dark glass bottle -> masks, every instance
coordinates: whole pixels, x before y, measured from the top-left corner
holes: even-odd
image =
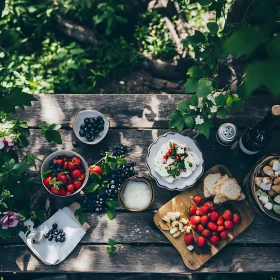
[[[254,124],[248,127],[247,128],[241,137],[239,141],[239,145],[242,151],[247,154],[252,155],[257,153],[261,150],[268,145],[272,138],[273,131],[272,128],[274,122],[280,114],[280,105],[274,105],[267,113],[265,117],[261,120]]]

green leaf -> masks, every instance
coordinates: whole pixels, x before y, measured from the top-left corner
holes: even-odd
[[[61,128],[61,125],[59,124],[52,123],[54,124],[49,125],[47,129],[48,130],[57,130]]]
[[[183,42],[184,46],[187,46],[189,44],[194,45],[194,46],[202,44],[206,42],[206,38],[204,34],[202,32],[195,30],[195,31],[194,35],[190,36],[187,37]]]
[[[209,22],[207,25],[208,28],[211,33],[217,33],[219,31],[219,27],[217,23],[215,22]]]
[[[10,228],[8,229],[2,229],[2,227],[0,227],[0,238],[6,239],[7,238],[11,235],[11,229]]]
[[[280,34],[276,34],[267,44],[266,49],[268,54],[272,60],[280,59]]]
[[[43,210],[37,210],[36,212],[35,210],[35,215],[37,219],[41,222],[43,222],[45,219],[45,211]]]
[[[212,81],[210,81],[204,78],[203,78],[199,80],[198,85],[196,92],[197,96],[200,97],[205,97],[211,93],[212,93],[213,89],[212,85]]]
[[[14,174],[21,175],[29,166],[27,162],[18,162],[20,163],[16,163],[13,167],[12,170]]]
[[[239,97],[230,95],[227,99],[226,104],[228,107],[234,110],[236,110],[240,109],[241,105],[241,99]]]
[[[177,105],[177,109],[183,113],[187,113],[188,112],[190,108],[189,105],[189,101],[187,100],[188,101],[184,101],[180,103]]]
[[[197,89],[198,84],[198,80],[195,78],[188,78],[187,81],[184,86],[185,88],[185,93],[194,93]]]
[[[210,130],[212,126],[213,128],[213,124],[212,120],[208,119],[209,120],[204,120],[204,123],[202,124],[196,125],[197,128],[208,140],[210,135]]]
[[[89,193],[95,192],[99,187],[100,185],[98,183],[94,182],[90,184],[85,188],[85,190],[88,194]]]
[[[187,116],[182,117],[184,118],[184,121],[187,126],[187,127],[192,128],[194,127],[195,121],[193,117],[189,116],[185,115]]]
[[[220,107],[217,112],[217,113],[222,119],[226,118],[226,117],[228,114],[228,110],[226,108],[222,107]]]
[[[89,175],[90,181],[100,183],[101,181],[101,176],[100,175],[95,173],[92,173]]]
[[[109,254],[113,253],[112,252],[112,248],[109,246],[106,247],[106,252]]]
[[[210,5],[211,4],[213,0],[197,0],[198,3],[203,6]]]
[[[46,130],[45,132],[45,136],[47,140],[49,143],[53,142],[57,144],[62,144],[62,141],[60,133],[56,130]]]
[[[127,163],[127,160],[124,158],[121,157],[117,158],[117,164],[119,165],[123,165]]]
[[[18,125],[22,128],[28,129],[26,128],[28,128],[28,124],[25,122],[23,122]]]
[[[222,94],[218,95],[220,96],[215,97],[215,102],[217,106],[224,106],[226,103],[226,95]]]
[[[106,212],[107,215],[110,220],[113,220],[116,215],[116,210],[113,208],[108,208]]]
[[[115,200],[111,199],[107,199],[105,203],[107,204],[109,208],[115,208],[118,204],[119,203]]]
[[[263,28],[262,28],[255,26],[247,26],[241,28],[237,31],[232,34],[226,41],[224,45],[224,48],[226,52],[234,54],[237,57],[241,57],[239,56],[245,55],[247,56],[253,53],[260,44],[267,40],[268,36],[268,35],[267,31]]]
[[[202,74],[202,70],[197,66],[193,66],[189,68],[187,74],[188,75],[192,78],[197,78],[197,79],[201,78]]]
[[[113,239],[109,238],[107,244],[111,246],[115,246],[116,244],[116,243]]]
[[[169,121],[169,128],[177,128],[180,133],[183,130],[184,126],[184,121],[182,115],[180,111],[176,110],[177,111],[173,113],[168,116],[170,120]]]
[[[190,100],[190,105],[195,106],[199,105],[198,104],[198,97],[195,95],[193,95]]]

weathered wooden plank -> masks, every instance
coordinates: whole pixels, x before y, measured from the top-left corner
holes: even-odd
[[[170,244],[168,240],[157,228],[154,224],[153,221],[154,212],[149,211],[149,212],[138,213],[124,212],[118,212],[114,220],[109,220],[105,214],[87,213],[86,212],[87,222],[92,226],[80,243],[85,244],[105,244],[108,240],[108,238],[112,238],[118,242],[129,244],[133,243],[146,244],[144,243],[155,244]],[[279,227],[277,224],[268,222],[259,216],[256,216],[254,222],[242,233],[232,241],[232,243],[239,244],[271,244],[280,245]],[[19,237],[13,237],[12,239],[6,240],[0,240],[0,244],[16,244],[23,243]]]
[[[168,123],[167,116],[176,109],[176,104],[184,100],[191,98],[192,95],[180,94],[182,95],[134,95],[130,94],[126,95],[110,94],[85,94],[81,95],[77,94],[68,94],[48,95],[37,95],[37,100],[32,107],[28,108],[24,111],[19,112],[20,119],[28,121],[30,126],[37,127],[43,121],[59,123],[68,128],[76,113],[83,109],[95,109],[105,114],[109,119],[112,127],[125,128],[168,128]],[[265,112],[274,104],[279,103],[280,99],[276,99],[271,96],[262,95],[258,95],[244,102],[244,105],[240,111],[231,111],[230,115],[227,119],[228,122],[232,122],[239,127],[247,126],[264,116]],[[218,125],[224,122],[224,120],[217,120],[216,123]],[[276,125],[280,128],[280,121]]]
[[[55,272],[71,272],[120,273],[124,272],[129,273],[140,273],[144,271],[147,273],[191,273],[185,266],[179,254],[173,246],[154,246],[153,245],[141,246],[123,245],[114,256],[109,256],[106,252],[105,245],[78,245],[66,260],[60,264],[55,266],[48,266],[39,261],[30,251],[25,245],[1,247],[0,252],[0,272]],[[280,265],[280,256],[278,247],[242,247],[229,245],[225,248],[197,271],[201,273],[216,272],[273,272],[279,271]]]

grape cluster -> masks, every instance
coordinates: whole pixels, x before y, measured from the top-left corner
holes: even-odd
[[[80,127],[79,135],[82,137],[85,137],[88,142],[93,142],[95,138],[99,135],[100,132],[104,130],[104,121],[102,117],[100,116],[96,117],[98,118],[86,118],[85,117],[84,122]]]
[[[129,152],[133,149],[132,148],[128,146],[126,146],[122,144],[117,144],[119,145],[114,146],[111,152],[112,155],[117,157],[119,156],[123,157]],[[101,150],[100,154],[103,158],[106,154],[106,152],[102,151]]]
[[[127,162],[126,164],[117,166],[117,168],[111,173],[109,183],[109,187],[108,187],[103,195],[96,195],[93,199],[87,198],[86,197],[84,201],[82,207],[86,208],[93,209],[97,212],[102,212],[106,211],[106,203],[107,198],[110,198],[115,199],[118,195],[119,190],[124,181],[135,174],[134,165],[136,165],[132,162]]]
[[[61,229],[58,229],[58,226],[55,222],[52,226],[52,229],[48,231],[48,232],[45,236],[46,239],[48,239],[48,241],[52,241],[54,238],[55,242],[61,242],[61,243],[65,242],[66,237],[66,233]]]

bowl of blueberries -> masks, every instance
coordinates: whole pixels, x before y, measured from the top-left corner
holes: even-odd
[[[109,128],[110,124],[108,119],[101,113],[97,111],[93,110],[83,110],[78,113],[74,121],[73,128],[75,134],[78,139],[85,144],[94,145],[98,143],[107,135]]]

